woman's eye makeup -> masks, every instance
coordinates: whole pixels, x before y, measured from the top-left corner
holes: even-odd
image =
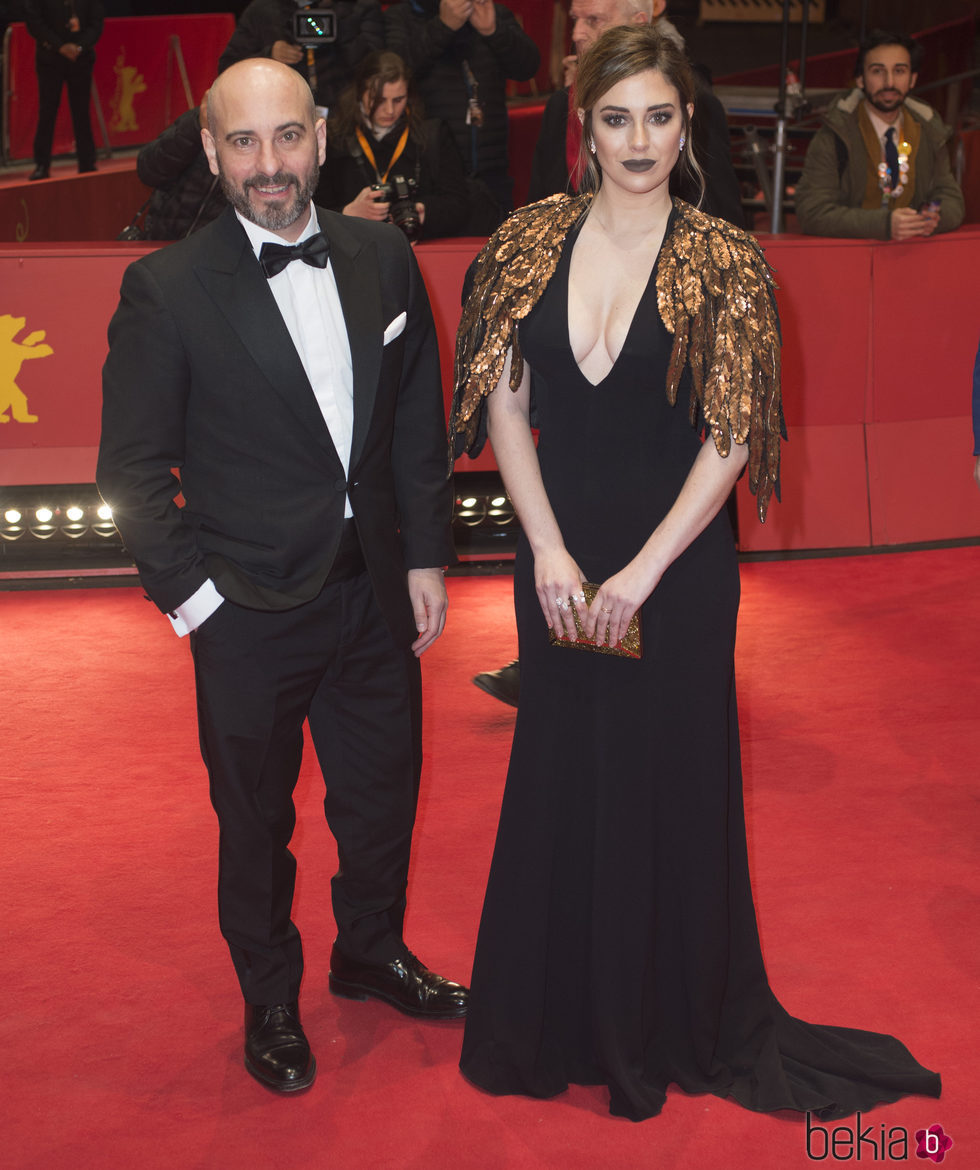
[[[667,125],[673,118],[673,110],[657,110],[650,113],[647,120],[652,124],[659,127]],[[628,115],[612,112],[603,115],[601,120],[604,124],[617,129],[627,124],[629,120]]]

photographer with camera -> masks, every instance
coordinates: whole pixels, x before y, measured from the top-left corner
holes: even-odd
[[[388,5],[384,13],[387,47],[400,55],[412,73],[427,114],[446,120],[453,135],[469,176],[470,214],[466,235],[490,234],[513,208],[513,188],[508,155],[508,115],[505,90],[509,80],[526,81],[535,75],[540,61],[540,51],[505,5],[488,0],[403,0]]]
[[[240,60],[255,57],[269,57],[294,68],[309,81],[317,106],[331,110],[345,86],[350,83],[355,67],[367,55],[384,47],[385,34],[381,7],[377,0],[251,0],[239,19],[236,29],[218,62],[219,73]]]
[[[357,67],[353,84],[343,92],[327,129],[327,158],[322,170],[314,202],[343,214],[378,221],[393,221],[410,240],[458,235],[463,231],[469,209],[463,161],[447,124],[437,119],[423,119],[420,105],[410,93],[409,72],[399,55],[387,51],[368,55]]]

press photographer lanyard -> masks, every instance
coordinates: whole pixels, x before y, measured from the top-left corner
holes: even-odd
[[[371,146],[359,126],[355,130],[360,145],[364,153],[371,164],[380,183],[385,183],[395,163],[404,151],[409,135],[409,130],[407,122],[383,177],[380,173]]]

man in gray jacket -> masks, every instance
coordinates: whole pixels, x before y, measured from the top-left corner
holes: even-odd
[[[906,240],[956,229],[964,218],[964,200],[950,167],[947,143],[952,133],[930,106],[907,95],[915,85],[921,48],[908,37],[878,31],[861,44],[855,68],[856,88],[834,99],[823,125],[811,142],[796,193],[796,213],[802,232],[820,236]]]

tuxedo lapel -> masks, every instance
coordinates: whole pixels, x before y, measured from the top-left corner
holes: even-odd
[[[320,214],[320,225],[331,244],[331,260],[345,320],[351,353],[353,376],[353,423],[351,461],[352,467],[363,447],[374,408],[382,357],[382,342],[384,327],[378,258],[372,246],[363,245],[343,229],[342,221]]]
[[[220,311],[238,335],[244,347],[275,391],[309,434],[340,464],[339,458],[301,361],[246,235],[229,207],[215,224],[206,254],[196,267],[197,275]],[[234,381],[235,371],[229,368],[230,377]]]

